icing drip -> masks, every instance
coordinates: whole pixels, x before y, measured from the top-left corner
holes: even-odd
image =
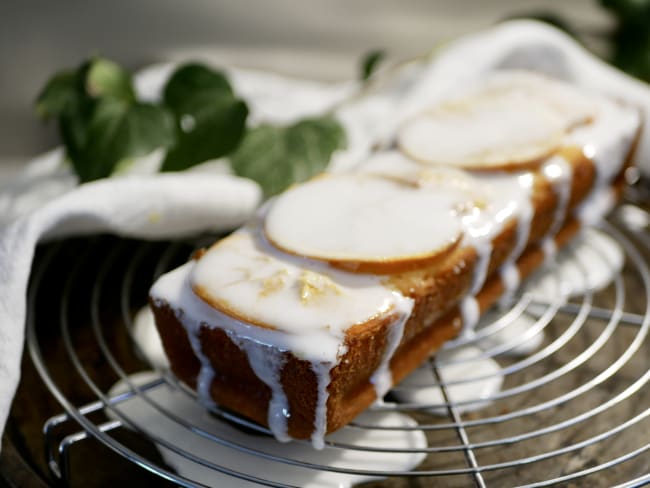
[[[190,480],[193,486],[240,488],[251,488],[254,483],[218,471],[211,466],[196,462],[190,458],[201,459],[211,464],[267,480],[272,484],[305,488],[349,488],[358,484],[379,479],[379,474],[373,475],[379,465],[383,471],[408,471],[419,465],[426,456],[427,441],[423,432],[417,428],[417,423],[407,415],[395,412],[364,412],[358,416],[359,422],[379,427],[375,429],[344,428],[331,435],[331,441],[351,448],[316,451],[296,443],[279,444],[271,437],[249,434],[216,417],[204,415],[204,409],[180,390],[163,385],[146,391],[150,401],[136,394],[119,403],[119,411],[144,431],[156,436],[160,441],[157,447],[166,464],[178,474]],[[131,385],[143,385],[160,380],[160,375],[153,372],[139,372],[115,384],[107,394],[112,397],[131,390]],[[193,427],[216,437],[236,443],[241,448],[237,449],[215,442],[209,437],[201,436],[157,409],[158,404],[181,419],[187,419]],[[257,452],[271,453],[281,458],[298,460],[297,465],[283,463],[260,456]],[[404,452],[370,452],[365,446],[387,446]],[[309,463],[333,469],[312,470],[301,467],[300,463]],[[108,408],[104,411],[111,420],[117,418],[112,409]],[[372,474],[351,474],[358,470],[366,471]],[[164,444],[170,445],[181,451],[169,449]],[[338,472],[338,468],[347,472]]]
[[[287,442],[291,440],[288,434],[287,423],[290,413],[288,401],[281,382],[281,372],[286,360],[285,352],[268,345],[257,343],[253,341],[238,338],[232,333],[228,333],[229,337],[240,349],[246,353],[249,364],[255,375],[271,389],[271,397],[268,407],[267,422],[271,431],[277,440],[281,442]]]
[[[207,357],[201,352],[200,342],[197,336],[190,336],[190,341],[193,350],[200,362],[201,366],[200,371],[197,377],[197,392],[199,401],[205,406],[212,409],[216,405],[210,394],[210,387],[215,376],[215,372]]]
[[[523,203],[520,203],[519,207],[517,233],[517,238],[515,246],[508,260],[510,262],[515,262],[522,254],[528,242],[530,234],[530,229],[533,216],[533,207],[529,196],[528,198],[523,199]]]
[[[177,318],[185,327],[187,331],[187,336],[192,349],[200,364],[200,369],[196,379],[196,389],[198,401],[207,408],[214,408],[216,405],[210,394],[210,388],[215,375],[215,371],[206,355],[203,352],[200,340],[201,325],[199,321],[194,320],[181,310],[175,309],[175,314]]]
[[[410,298],[406,298],[397,294],[396,305],[396,309],[397,317],[389,328],[387,336],[387,342],[381,362],[371,377],[370,381],[374,385],[377,399],[381,400],[383,397],[393,385],[392,373],[390,369],[390,362],[402,339],[404,330],[404,326],[410,315],[413,308],[414,301]]]
[[[544,338],[544,325],[540,323],[530,315],[526,313],[512,315],[508,312],[503,316],[495,309],[482,317],[478,325],[477,330],[489,327],[506,319],[505,326],[501,327],[478,340],[477,345],[486,352],[498,348],[499,356],[510,357],[520,357],[529,355],[540,347]]]
[[[480,308],[478,302],[474,296],[468,296],[463,298],[460,304],[460,310],[464,334],[472,334],[480,317]]]
[[[156,328],[153,314],[150,307],[146,306],[138,311],[133,320],[133,338],[143,356],[147,358],[154,369],[169,369],[169,362],[163,348],[162,342]]]
[[[493,246],[491,241],[487,236],[481,239],[477,239],[472,243],[477,252],[478,258],[475,268],[470,294],[475,295],[481,290],[486,280]]]
[[[520,282],[520,274],[517,266],[515,262],[509,262],[502,267],[500,271],[500,277],[505,290],[499,302],[504,305],[508,304],[511,300],[515,291],[518,287]]]
[[[477,410],[489,404],[489,399],[500,391],[503,380],[499,364],[492,358],[481,357],[483,351],[475,346],[463,346],[454,349],[442,350],[436,353],[436,362],[441,379],[445,383],[448,397],[450,401],[456,403],[457,410],[462,413]],[[448,410],[444,405],[446,401],[429,364],[425,364],[414,371],[401,382],[399,386],[393,390],[393,394],[399,402],[416,404],[424,406],[431,413],[444,416],[448,415]]]
[[[319,273],[324,270],[324,265],[315,266],[307,278],[298,258],[291,262],[277,261],[273,253],[264,254],[264,259],[258,258],[259,249],[251,246],[255,242],[250,233],[241,232],[218,252],[209,251],[198,261],[191,261],[160,278],[151,290],[151,295],[154,300],[164,297],[164,302],[177,312],[178,320],[186,329],[194,352],[202,365],[197,381],[197,391],[200,401],[207,406],[214,405],[208,394],[215,373],[207,357],[202,353],[199,335],[201,324],[206,324],[223,329],[233,341],[244,351],[255,374],[271,389],[272,395],[268,415],[269,426],[277,439],[286,440],[287,401],[280,379],[282,351],[291,351],[295,356],[310,362],[317,380],[317,402],[312,440],[315,447],[323,447],[327,423],[327,407],[329,372],[345,352],[344,329],[354,323],[361,323],[378,314],[397,310],[404,322],[410,313],[412,301],[385,287],[376,276],[356,275],[330,270],[326,276]],[[207,256],[227,260],[220,267],[223,273],[208,278],[225,280],[226,285],[242,286],[237,295],[228,295],[230,304],[238,304],[243,297],[249,296],[253,300],[248,312],[259,313],[258,317],[284,329],[257,326],[243,322],[219,310],[194,293],[191,283],[204,275],[195,271]],[[275,286],[279,270],[285,270],[281,275],[283,287]],[[334,302],[340,314],[327,313]],[[285,319],[280,321],[269,312],[269,308]],[[401,330],[397,328],[396,342],[401,338]],[[221,293],[230,287],[214,287]],[[293,316],[287,317],[287,309],[292,312]],[[388,362],[394,351],[389,351]],[[249,271],[260,275],[248,275]]]
[[[585,226],[593,225],[599,221],[611,211],[617,200],[614,190],[609,187],[603,187],[591,193],[578,207],[575,212],[576,216],[581,222]]]
[[[327,429],[327,403],[329,396],[328,388],[330,381],[330,372],[334,364],[330,363],[312,362],[312,370],[316,376],[317,380],[317,402],[315,410],[314,429],[311,436],[312,446],[316,449],[320,450],[324,448],[324,439]]]
[[[616,201],[616,196],[610,185],[615,176],[619,173],[625,162],[625,158],[636,135],[640,124],[640,116],[637,111],[615,101],[604,99],[598,99],[599,116],[597,123],[576,130],[571,136],[571,140],[578,146],[583,148],[583,152],[594,164],[596,168],[596,180],[590,194],[576,209],[575,214],[585,226],[592,225],[604,217],[611,209]]]
[[[527,292],[540,301],[547,301],[553,299],[562,299],[568,296],[578,296],[590,291],[597,291],[605,288],[621,270],[624,264],[624,253],[619,244],[605,233],[592,229],[585,229],[570,245],[559,252],[557,258],[557,266],[536,275],[529,283],[527,287]]]
[[[545,264],[549,264],[554,260],[557,253],[557,245],[553,238],[547,237],[542,241],[541,246],[543,252],[545,257]]]
[[[593,193],[610,184],[613,178],[618,174],[633,141],[640,123],[640,116],[637,111],[615,101],[603,98],[598,98],[594,100],[598,107],[598,116],[595,123],[576,129],[570,136],[571,143],[583,148],[584,154],[596,165],[596,180]]]
[[[572,170],[571,166],[566,159],[560,156],[555,156],[545,163],[542,168],[542,172],[548,181],[552,184],[557,195],[557,205],[554,214],[553,222],[547,234],[549,236],[555,236],[564,222],[567,214],[567,209],[570,198],[572,178]]]
[[[517,221],[517,237],[515,245],[510,255],[504,264],[500,272],[501,279],[504,286],[504,292],[500,303],[508,303],[511,299],[520,282],[520,277],[518,268],[516,262],[523,252],[528,242],[533,214],[533,208],[530,197],[524,199],[519,203]],[[521,186],[532,185],[531,178],[527,178],[520,176]]]

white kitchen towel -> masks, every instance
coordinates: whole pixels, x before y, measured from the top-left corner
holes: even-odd
[[[160,153],[141,159],[131,170],[132,175],[80,185],[62,162],[62,154],[59,149],[34,162],[10,185],[0,185],[0,434],[3,429],[17,383],[24,335],[26,288],[35,246],[41,238],[106,231],[133,237],[160,238],[239,225],[253,212],[260,198],[259,188],[252,182],[224,174],[187,172],[182,174],[152,175],[160,161]],[[342,121],[348,136],[348,147],[335,155],[330,170],[346,170],[387,138],[404,118],[447,95],[460,84],[477,80],[488,71],[505,68],[526,68],[544,72],[629,101],[637,105],[650,121],[650,92],[648,86],[621,73],[596,58],[563,33],[547,25],[528,21],[512,21],[451,43],[434,55],[405,63],[401,68],[385,72],[360,90],[357,82],[330,84],[288,79],[271,74],[230,69],[228,73],[236,91],[248,101],[253,123],[265,121],[287,123],[301,117],[332,111]],[[166,65],[144,70],[134,79],[139,98],[155,100],[173,67]],[[650,176],[650,124],[645,124],[638,160]]]
[[[204,230],[225,230],[240,224],[252,215],[260,200],[260,189],[254,182],[227,175],[210,175],[187,173],[179,173],[100,180],[96,182],[81,185],[0,229],[0,427],[4,425],[19,377],[19,367],[23,344],[27,285],[36,244],[42,237],[103,232],[142,238],[164,238],[195,233]]]

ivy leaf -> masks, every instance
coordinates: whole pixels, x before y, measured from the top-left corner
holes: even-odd
[[[180,66],[171,76],[164,89],[164,100],[167,106],[179,117],[188,112],[192,112],[198,104],[198,100],[207,101],[222,98],[236,98],[229,82],[223,74],[196,63]]]
[[[235,99],[218,99],[209,104],[197,107],[193,114],[187,113],[183,114],[177,124],[176,135],[176,143],[168,152],[161,167],[161,171],[180,171],[200,163],[227,155],[237,148],[245,132],[245,124],[249,109],[243,101]]]
[[[221,73],[196,64],[188,64],[181,67],[174,72],[164,89],[164,102],[176,116],[176,143],[169,151],[162,165],[162,171],[179,171],[211,159],[215,159],[227,155],[237,148],[245,132],[248,109],[244,101],[236,97],[226,77]]]
[[[173,119],[168,111],[160,106],[144,103],[131,103],[113,98],[104,98],[98,102],[85,133],[81,129],[76,133],[74,124],[70,124],[69,131],[78,146],[78,154],[70,153],[73,165],[82,182],[89,181],[109,176],[122,160],[143,156],[160,147],[167,147],[173,143],[174,139]]]
[[[52,78],[41,93],[36,103],[37,112],[44,118],[56,117],[67,155],[82,182],[109,176],[133,159],[145,155],[158,148],[168,148],[161,170],[166,171],[182,170],[208,160],[230,155],[234,170],[240,175],[252,178],[259,182],[267,195],[278,193],[294,182],[304,181],[325,168],[334,152],[345,144],[344,130],[333,117],[310,118],[285,127],[263,125],[246,132],[247,104],[237,97],[224,74],[197,64],[184,65],[176,70],[164,88],[163,101],[157,104],[140,103],[136,100],[130,74],[113,62],[102,58],[95,58],[82,64],[77,70],[62,72]]]
[[[281,127],[265,124],[252,129],[247,133],[238,150],[230,157],[232,167],[236,174],[255,180],[261,185],[267,197],[279,193],[294,183],[304,181],[325,169],[335,151],[345,146],[345,132],[337,120],[330,116],[306,119],[285,127]]]
[[[77,99],[80,96],[78,86],[78,78],[75,71],[64,71],[57,74],[50,79],[38,96],[35,103],[35,109],[39,117],[45,120],[53,117],[57,117],[66,111]]]
[[[130,102],[135,102],[135,95],[130,74],[112,61],[102,58],[94,58],[83,63],[75,70],[67,70],[56,74],[48,82],[37,98],[35,106],[37,114],[44,119],[65,115],[69,117],[86,116],[88,110],[80,111],[80,106],[90,107],[90,100],[110,96]]]
[[[360,77],[361,81],[365,81],[369,79],[378,67],[381,61],[385,58],[386,54],[385,50],[373,50],[368,53],[362,58],[361,63]]]
[[[650,0],[600,0],[601,5],[613,13],[620,23],[632,25],[647,29],[647,24],[650,19]]]
[[[93,58],[81,64],[75,71],[64,71],[54,76],[47,84],[36,101],[36,111],[44,118],[56,117],[66,154],[81,182],[89,181],[109,176],[123,161],[145,155],[158,148],[171,146],[175,139],[174,118],[165,106],[140,103],[136,101],[130,74],[112,61],[102,58]]]
[[[628,27],[626,28],[619,28],[613,37],[614,44],[612,51],[611,62],[619,68],[636,77],[647,82],[650,81],[650,33],[646,28],[640,29]]]
[[[117,64],[114,62],[104,58],[95,58],[88,63],[86,76],[85,74],[86,91],[88,95],[95,98],[106,97],[113,97],[124,101],[131,102],[135,102],[135,94],[133,89],[131,75]]]
[[[96,103],[90,99],[79,97],[71,99],[71,100],[63,111],[59,114],[58,119],[59,128],[63,144],[64,144],[68,158],[72,161],[74,168],[81,180],[83,180],[77,168],[83,165],[84,151],[87,138],[88,128]]]

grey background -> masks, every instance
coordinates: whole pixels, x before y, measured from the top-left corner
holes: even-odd
[[[109,1],[6,1],[0,3],[0,181],[11,176],[31,157],[57,144],[54,128],[44,126],[33,116],[32,101],[50,74],[62,68],[75,66],[88,55],[100,53],[133,68],[160,60],[201,58],[327,80],[345,79],[356,75],[359,58],[372,48],[386,48],[394,59],[418,55],[441,41],[488,26],[509,15],[543,10],[559,12],[586,34],[597,34],[611,27],[611,19],[595,0],[494,0],[490,1],[394,0],[286,0],[256,1],[200,0],[176,1],[169,0]]]

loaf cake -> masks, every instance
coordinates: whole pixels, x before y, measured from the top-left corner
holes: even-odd
[[[598,221],[617,200],[639,131],[640,117],[634,108],[599,94],[587,94],[568,84],[525,72],[497,72],[401,123],[391,144],[346,173],[325,174],[295,186],[267,203],[249,224],[192,257],[188,263],[158,278],[149,296],[160,335],[174,375],[194,389],[205,406],[217,404],[268,427],[278,440],[311,439],[315,447],[323,446],[323,436],[345,425],[414,369],[446,341],[462,334],[471,334],[479,316],[503,296],[514,292],[521,282],[584,226]]]

